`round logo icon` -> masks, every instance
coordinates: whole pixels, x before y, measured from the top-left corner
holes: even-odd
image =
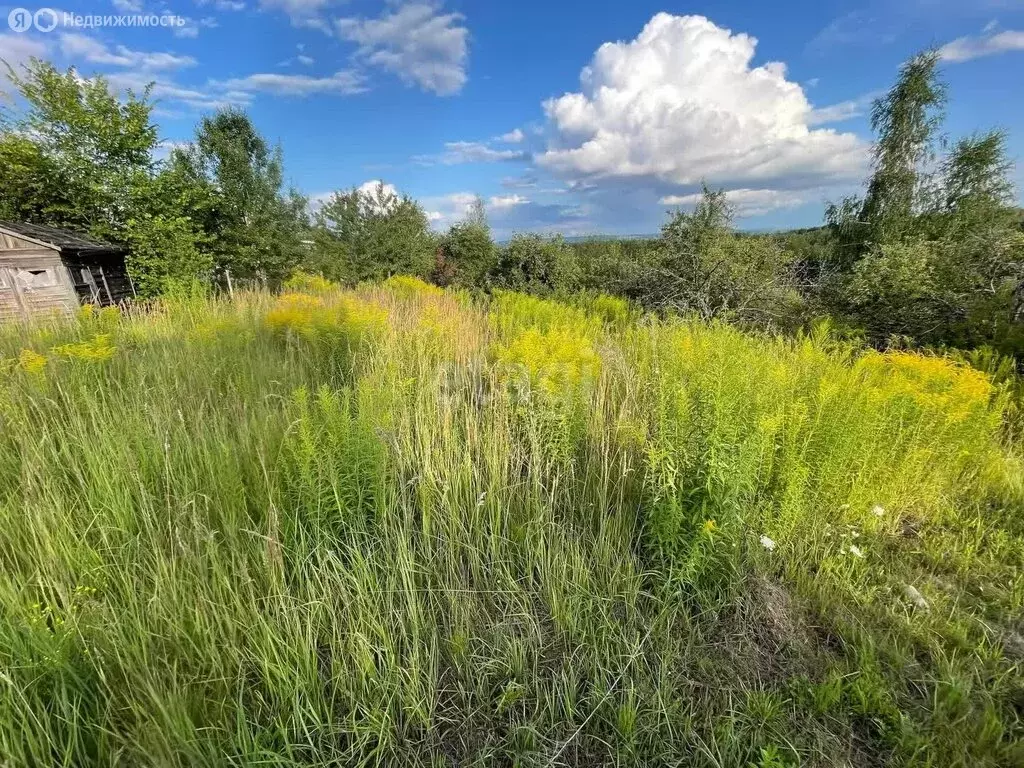
[[[33,15],[31,11],[23,8],[15,8],[9,12],[8,19],[9,26],[14,32],[22,33],[31,29],[33,22]]]
[[[54,9],[48,8],[40,8],[34,15],[33,19],[36,28],[41,32],[50,32],[58,25],[58,14]]]

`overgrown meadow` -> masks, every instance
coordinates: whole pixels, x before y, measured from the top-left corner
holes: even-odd
[[[76,320],[7,328],[0,333],[0,761],[5,765],[743,766],[1024,765],[1024,473],[1017,447],[1003,426],[1008,395],[983,373],[941,357],[862,350],[820,331],[795,338],[746,334],[730,326],[645,317],[617,298],[600,297],[561,303],[505,292],[483,300],[402,277],[348,291],[309,277],[282,294],[167,300],[128,313],[86,308]]]

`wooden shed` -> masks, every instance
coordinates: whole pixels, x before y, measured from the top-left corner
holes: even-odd
[[[134,290],[126,268],[124,250],[117,246],[53,227],[25,223],[0,221],[0,321],[37,314],[68,313],[85,303],[105,306],[118,303],[133,296]]]

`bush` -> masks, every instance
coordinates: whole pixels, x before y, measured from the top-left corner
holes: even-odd
[[[515,235],[499,254],[498,263],[491,272],[490,281],[495,287],[543,295],[564,295],[580,289],[580,275],[574,252],[565,243],[560,236],[549,239],[533,234],[527,235]]]

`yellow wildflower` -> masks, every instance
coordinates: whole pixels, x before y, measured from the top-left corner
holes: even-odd
[[[348,295],[336,295],[329,301],[322,297],[298,293],[286,293],[279,297],[274,306],[266,315],[265,321],[272,330],[292,332],[310,340],[319,338],[346,337],[351,341],[357,341],[366,334],[381,329],[386,325],[387,317],[383,309],[367,301]]]
[[[415,277],[404,275],[395,275],[384,281],[383,286],[389,289],[396,295],[403,298],[430,297],[444,296],[444,291],[440,288]]]
[[[340,289],[339,285],[319,275],[301,272],[297,272],[285,282],[284,287],[290,292],[317,294],[322,293],[327,293]]]
[[[896,351],[884,353],[871,352],[862,359],[859,366],[871,373],[875,379],[876,388],[871,395],[876,400],[905,398],[923,410],[939,414],[952,423],[964,421],[972,414],[985,409],[990,402],[994,389],[989,377],[982,372],[944,357]]]
[[[66,344],[55,347],[51,350],[54,354],[69,359],[90,362],[101,362],[111,359],[117,347],[110,345],[110,334],[99,334],[88,341]]]
[[[41,374],[47,364],[47,358],[41,354],[29,349],[23,349],[19,356],[19,366],[25,371],[31,374]]]
[[[497,362],[509,368],[522,370],[531,385],[549,394],[574,390],[587,380],[596,379],[602,362],[587,338],[563,329],[556,329],[546,332],[531,328],[522,333],[506,346],[496,346],[492,353]]]

